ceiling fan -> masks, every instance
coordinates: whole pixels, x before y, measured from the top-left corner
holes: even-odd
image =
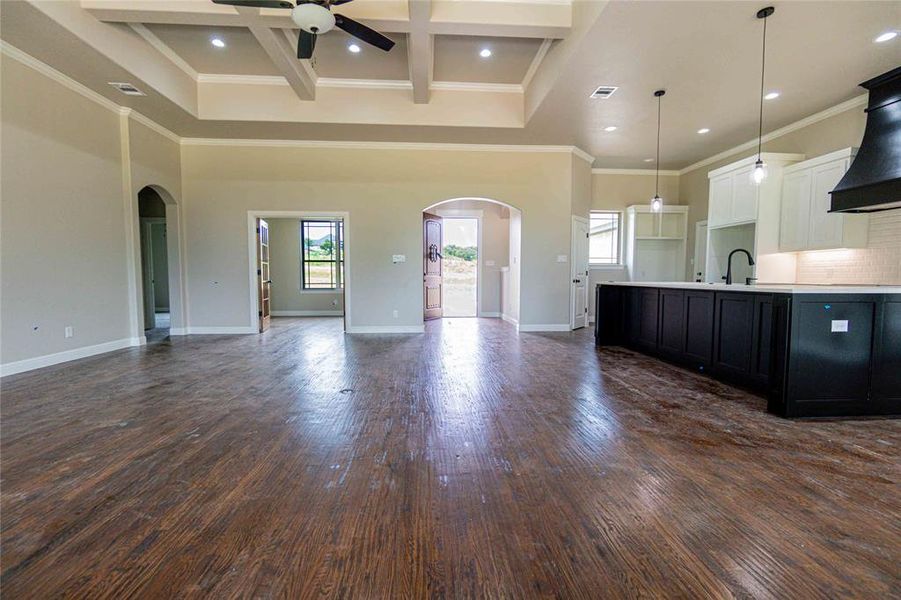
[[[361,40],[385,51],[390,51],[395,44],[392,40],[378,32],[354,20],[339,14],[333,14],[330,9],[333,5],[344,4],[353,0],[300,0],[296,6],[287,0],[211,0],[217,4],[256,8],[275,8],[290,9],[292,20],[300,29],[297,52],[298,59],[308,59],[312,57],[317,37],[336,27]]]

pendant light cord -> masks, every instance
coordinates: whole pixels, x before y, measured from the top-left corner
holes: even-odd
[[[657,135],[656,160],[655,187],[655,197],[659,197],[659,175],[660,137],[661,115],[661,108],[662,94],[657,96],[658,98],[658,112]]]
[[[762,56],[762,60],[760,94],[759,122],[758,143],[758,161],[760,160],[762,147],[762,125],[764,98],[765,72],[766,42],[766,35],[767,21],[768,17],[763,17],[763,33]]]

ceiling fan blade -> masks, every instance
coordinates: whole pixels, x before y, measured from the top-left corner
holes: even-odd
[[[339,14],[335,14],[335,25],[349,34],[367,43],[377,47],[385,51],[390,51],[395,44],[395,42],[378,32],[354,20]]]
[[[293,9],[294,5],[290,2],[286,0],[211,0],[217,4],[257,8],[276,8]]]
[[[335,6],[347,3],[352,1],[354,0],[333,0],[329,3],[331,7],[332,6]]]
[[[312,57],[316,42],[317,35],[303,30],[300,30],[298,45],[297,55],[299,59],[310,59]]]

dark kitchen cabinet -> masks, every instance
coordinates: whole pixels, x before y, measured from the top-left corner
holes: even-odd
[[[658,296],[659,312],[659,329],[658,350],[660,354],[679,361],[685,352],[685,310],[684,306],[685,294],[684,290],[661,288]]]
[[[715,297],[713,363],[718,372],[734,381],[745,384],[751,380],[754,324],[754,295],[747,293],[717,293]]]
[[[881,414],[892,414],[892,406],[897,406],[901,401],[901,299],[886,298],[878,314],[874,358],[872,388],[872,399],[875,405],[875,409]]]
[[[694,369],[704,371],[709,369],[713,353],[714,319],[714,292],[692,291],[687,290],[684,294],[684,351],[683,358],[687,365]]]
[[[636,347],[653,354],[657,352],[659,314],[659,290],[655,288],[638,288],[638,293],[634,297],[633,304],[637,317],[636,321],[637,325],[633,342]]]
[[[630,292],[629,288],[613,286],[598,286],[596,293],[595,335],[598,345],[614,345],[625,344],[627,336],[626,328],[629,321],[627,317],[628,301]]]

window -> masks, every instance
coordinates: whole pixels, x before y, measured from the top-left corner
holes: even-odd
[[[589,254],[589,264],[594,265],[621,265],[620,249],[621,213],[609,211],[592,211],[590,215]]]
[[[317,219],[319,220],[301,220],[301,290],[343,290],[344,276],[344,240],[342,220]]]

